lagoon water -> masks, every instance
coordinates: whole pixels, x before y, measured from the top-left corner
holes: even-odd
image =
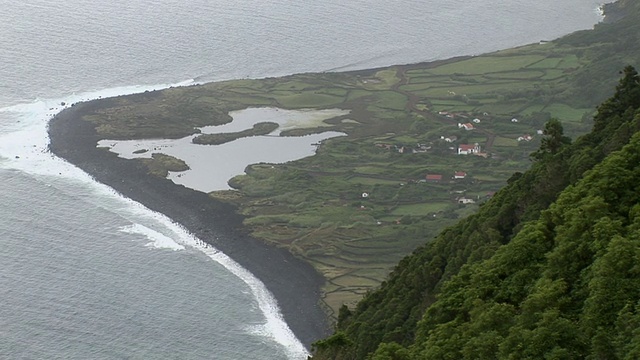
[[[116,194],[73,167],[47,153],[46,123],[64,103],[182,84],[235,78],[275,76],[301,72],[350,70],[480,53],[556,37],[575,30],[589,28],[601,19],[597,9],[601,1],[588,0],[542,1],[506,0],[397,0],[310,1],[144,0],[99,2],[87,0],[32,0],[23,2],[0,0],[0,223],[0,358],[21,359],[165,359],[305,359],[306,351],[279,316],[279,309],[262,284],[224,255],[206,247],[168,219]]]
[[[153,139],[120,141],[107,139],[99,141],[98,146],[104,147],[126,159],[139,158],[151,158],[152,154],[159,153],[173,156],[184,161],[190,169],[179,172],[170,172],[169,177],[174,183],[205,192],[231,189],[227,182],[233,177],[244,173],[246,166],[259,163],[284,163],[313,155],[318,144],[329,138],[346,135],[344,133],[328,131],[302,136],[279,136],[282,131],[329,125],[322,121],[350,113],[340,109],[330,109],[316,110],[312,109],[292,110],[265,107],[263,108],[250,108],[231,112],[232,122],[218,126],[207,126],[200,129],[202,134],[238,132],[252,128],[255,123],[266,122],[278,123],[279,127],[268,135],[239,138],[234,141],[217,145],[199,145],[192,142],[195,135],[179,139]]]

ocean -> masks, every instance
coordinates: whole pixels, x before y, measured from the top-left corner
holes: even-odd
[[[450,0],[297,0],[232,1],[224,0],[117,0],[106,2],[83,0],[29,0],[23,2],[0,0],[0,249],[0,359],[305,359],[308,353],[283,320],[277,304],[264,285],[222,253],[208,247],[171,220],[121,196],[64,161],[48,153],[47,122],[63,105],[79,101],[180,85],[239,78],[261,78],[295,73],[352,70],[476,54],[554,38],[579,29],[588,29],[601,20],[600,1]]]

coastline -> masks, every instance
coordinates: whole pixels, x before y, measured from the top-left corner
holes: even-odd
[[[83,114],[97,107],[107,106],[112,99],[106,98],[76,104],[60,112],[49,123],[50,151],[90,174],[95,180],[111,187],[123,195],[169,217],[206,243],[223,252],[258,278],[275,297],[284,319],[298,339],[309,349],[312,343],[332,334],[329,318],[320,305],[321,291],[325,279],[308,263],[295,257],[285,249],[276,248],[250,236],[242,224],[244,217],[236,213],[234,206],[217,201],[206,194],[174,183],[168,179],[163,179],[148,175],[146,167],[138,161],[124,159],[104,149],[95,148],[99,137],[91,123],[82,120]],[[444,59],[405,64],[405,69],[433,67],[475,57],[474,55],[464,55]],[[389,66],[381,66],[344,72],[366,77]],[[156,90],[126,96],[134,102],[138,99],[156,96]],[[608,12],[604,18],[615,22],[613,17],[607,18]]]
[[[146,167],[138,161],[119,158],[116,154],[96,147],[98,137],[92,124],[82,119],[83,114],[97,107],[107,105],[111,99],[101,99],[77,104],[60,112],[49,123],[50,151],[90,174],[96,181],[106,184],[125,196],[143,204],[150,209],[164,214],[184,227],[198,238],[220,250],[258,278],[275,297],[285,321],[299,340],[308,348],[315,341],[331,334],[329,318],[320,305],[320,289],[325,279],[309,264],[295,257],[286,250],[270,246],[250,236],[243,227],[243,217],[237,214],[233,206],[216,201],[204,193],[178,185],[169,180],[148,175]],[[155,96],[153,91],[129,96],[136,97]]]

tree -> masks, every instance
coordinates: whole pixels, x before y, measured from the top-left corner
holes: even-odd
[[[546,123],[543,132],[544,138],[543,136],[539,150],[532,154],[532,158],[539,160],[546,156],[546,154],[557,154],[562,147],[571,143],[571,138],[564,136],[564,129],[559,119],[553,118]]]
[[[410,358],[408,350],[393,341],[392,343],[381,343],[376,351],[371,358],[371,360],[409,360]]]
[[[625,67],[621,73],[623,76],[616,87],[616,91],[613,97],[604,102],[598,109],[598,113],[594,119],[594,131],[598,132],[604,130],[608,125],[614,114],[622,114],[629,108],[637,109],[640,105],[640,77],[634,67],[629,65]]]

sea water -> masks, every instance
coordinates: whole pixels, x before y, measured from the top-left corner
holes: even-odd
[[[263,285],[223,254],[205,245],[165,217],[122,197],[47,151],[46,125],[51,116],[72,102],[176,85],[235,78],[257,78],[302,72],[351,70],[401,63],[409,63],[485,52],[556,37],[578,29],[589,28],[601,18],[597,11],[600,1],[448,0],[259,1],[236,0],[150,1],[31,0],[23,2],[0,0],[0,239],[0,358],[51,359],[187,358],[236,359],[305,359],[307,352],[280,318],[278,306]]]

